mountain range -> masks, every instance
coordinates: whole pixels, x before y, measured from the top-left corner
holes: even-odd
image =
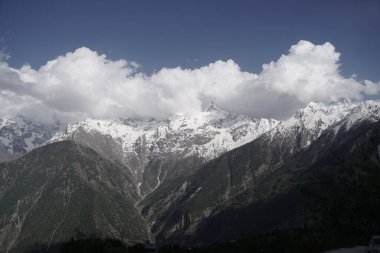
[[[149,119],[87,120],[62,126],[58,123],[52,125],[36,124],[22,117],[0,120],[0,192],[0,252],[22,252],[35,243],[49,244],[69,239],[79,233],[119,239],[130,244],[151,240],[161,244],[173,242],[183,245],[206,245],[216,242],[234,240],[244,234],[254,234],[281,228],[302,226],[304,221],[303,202],[296,190],[297,185],[314,171],[333,167],[335,159],[357,160],[361,151],[377,152],[377,146],[380,141],[380,101],[369,101],[360,102],[346,101],[332,104],[310,103],[287,120],[259,119],[224,111],[212,103],[202,112],[185,115],[176,115],[164,120]]]

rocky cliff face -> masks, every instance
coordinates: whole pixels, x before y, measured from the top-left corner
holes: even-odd
[[[14,159],[32,150],[33,149],[42,145],[54,135],[59,129],[59,124],[37,124],[29,120],[27,120],[23,117],[20,116],[13,119],[0,119],[0,161],[9,161]]]

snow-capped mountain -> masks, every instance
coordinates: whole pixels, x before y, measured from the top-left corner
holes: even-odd
[[[214,236],[223,230],[217,224],[227,224],[235,227],[234,232],[245,227],[247,221],[253,218],[252,227],[255,232],[264,219],[271,222],[279,217],[279,213],[286,213],[287,207],[293,208],[293,204],[289,204],[298,197],[293,196],[284,198],[278,206],[267,204],[286,193],[284,189],[288,189],[308,172],[308,168],[313,168],[310,173],[319,166],[335,167],[334,156],[344,159],[360,160],[355,154],[362,152],[371,152],[376,151],[379,144],[380,101],[347,102],[329,104],[311,103],[298,111],[291,117],[243,147],[224,154],[209,163],[189,177],[182,178],[172,183],[170,187],[160,188],[147,196],[139,205],[151,228],[152,233],[159,239],[174,238],[176,241],[176,235],[199,236],[203,240]],[[274,219],[266,219],[273,211]],[[193,243],[192,239],[184,239]],[[225,216],[221,216],[226,209]]]
[[[357,121],[375,117],[379,114],[379,101],[372,101],[358,102],[346,101],[332,104],[315,103],[311,102],[288,119],[281,122],[271,119],[258,119],[224,111],[212,103],[202,112],[191,114],[181,114],[175,115],[165,120],[144,120],[134,119],[104,120],[88,119],[84,121],[70,123],[64,131],[59,131],[59,125],[48,125],[36,124],[21,117],[11,120],[0,120],[0,161],[6,161],[16,158],[45,143],[51,143],[66,140],[72,140],[90,147],[100,154],[107,158],[127,166],[135,178],[135,182],[141,189],[143,194],[151,191],[159,186],[164,180],[189,174],[206,162],[211,160],[230,150],[234,149],[252,141],[266,132],[267,141],[274,141],[283,143],[282,151],[292,154],[301,149],[305,149],[327,129],[336,125],[348,116],[346,127],[352,126]]]
[[[0,154],[0,161],[5,161],[13,159],[18,157],[43,144],[53,136],[59,129],[58,124],[37,124],[25,119],[24,117],[19,116],[13,119],[0,119],[0,153],[3,154],[2,158]]]
[[[302,150],[306,150],[324,133],[333,129],[336,132],[343,127],[347,131],[356,125],[365,121],[372,123],[380,120],[380,101],[369,100],[361,102],[346,101],[327,104],[310,102],[307,106],[297,111],[293,116],[286,120],[282,121],[274,128],[261,136],[262,142],[269,143],[268,152],[272,152],[276,153],[276,159],[270,159],[269,163],[264,163],[262,167],[256,171],[256,175],[275,170],[281,166],[285,160]]]
[[[63,132],[56,133],[49,143],[65,140],[74,140],[91,147],[96,151],[107,157],[120,162],[128,166],[135,178],[138,185],[145,184],[149,191],[156,187],[167,177],[189,173],[191,169],[197,167],[201,164],[214,158],[225,152],[243,145],[255,139],[259,136],[275,127],[279,122],[272,119],[256,119],[246,116],[227,112],[219,108],[212,102],[205,111],[187,115],[176,115],[166,120],[134,120],[130,119],[114,121],[88,119],[84,121],[69,124]]]
[[[376,101],[358,102],[346,101],[342,102],[327,104],[311,102],[306,106],[298,111],[290,118],[279,123],[277,127],[270,131],[271,138],[289,139],[293,140],[293,143],[299,148],[306,148],[322,134],[325,130],[339,122],[349,115],[350,115],[354,112],[356,108],[363,107],[370,103],[380,105],[380,102]]]
[[[199,113],[187,115],[176,115],[164,121],[154,120],[137,120],[129,119],[116,121],[112,121],[88,119],[84,121],[72,123],[68,125],[64,132],[57,132],[49,142],[55,142],[72,138],[80,128],[89,133],[99,133],[110,136],[117,143],[121,146],[124,155],[136,150],[136,144],[142,142],[146,143],[147,147],[154,152],[160,153],[179,152],[185,152],[189,155],[196,153],[201,157],[209,160],[216,157],[222,153],[248,143],[262,134],[275,127],[279,121],[272,119],[256,119],[243,115],[235,114],[227,112],[212,104],[204,111]]]
[[[380,120],[380,101],[368,100],[358,104],[357,106],[353,108],[351,112],[334,128],[336,130],[344,126],[345,130],[347,130],[353,127],[362,122],[366,121],[371,123],[376,122]]]
[[[265,229],[292,223],[285,208],[297,208],[298,199],[286,192],[308,173],[320,168],[331,168],[335,153],[341,160],[356,161],[361,150],[377,150],[379,138],[380,101],[346,102],[330,104],[311,103],[298,111],[290,118],[281,122],[264,119],[257,119],[224,111],[212,104],[205,111],[189,115],[176,115],[166,120],[138,120],[128,119],[112,121],[90,119],[69,124],[64,131],[56,132],[46,127],[23,120],[19,121],[1,120],[2,148],[11,154],[22,154],[42,144],[51,132],[56,134],[45,145],[12,162],[0,164],[0,206],[4,206],[0,215],[0,234],[7,235],[0,238],[2,250],[22,245],[33,234],[43,241],[51,242],[54,232],[58,237],[68,235],[66,227],[56,227],[57,220],[65,219],[62,224],[73,230],[84,213],[95,214],[97,224],[82,217],[79,221],[95,231],[101,227],[106,236],[115,236],[127,242],[137,238],[154,240],[158,243],[177,240],[191,243],[198,238],[209,242],[225,235],[225,228],[214,227],[213,224],[226,224],[235,228],[225,239],[231,240],[243,232],[246,224],[256,231],[264,221]],[[34,226],[47,216],[56,218],[47,220],[42,230]],[[126,227],[131,233],[123,237],[119,235]],[[278,218],[284,212],[286,217]]]

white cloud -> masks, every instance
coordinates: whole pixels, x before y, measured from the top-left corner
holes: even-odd
[[[263,71],[260,75],[260,81],[269,89],[278,92],[290,95],[294,95],[299,101],[306,102],[313,100],[325,102],[336,100],[340,98],[361,98],[361,85],[353,79],[345,79],[339,73],[339,53],[335,52],[335,48],[329,42],[322,45],[315,45],[306,41],[300,41],[298,44],[291,47],[288,55],[282,55],[277,62],[273,62],[263,65]]]
[[[282,118],[287,116],[299,107],[311,101],[320,102],[327,102],[343,99],[363,99],[367,95],[378,95],[380,91],[380,84],[366,80],[362,82],[353,77],[345,79],[339,72],[339,55],[332,44],[315,45],[305,40],[291,47],[288,54],[281,56],[277,61],[265,64],[260,75],[241,71],[238,65],[232,60],[215,62],[198,69],[164,68],[150,76],[137,72],[138,64],[124,60],[112,61],[94,51],[83,47],[48,62],[38,70],[24,65],[20,70],[9,67],[5,60],[0,61],[0,117],[11,117],[18,114],[22,114],[40,121],[61,120],[80,120],[86,118],[149,117],[164,118],[176,113],[186,113],[200,111],[205,104],[212,100],[227,110],[258,116]]]

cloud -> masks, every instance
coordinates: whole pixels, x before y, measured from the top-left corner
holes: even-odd
[[[380,83],[375,83],[369,80],[361,81],[356,80],[354,76],[347,78],[343,77],[340,73],[340,55],[331,43],[327,42],[322,45],[315,45],[307,41],[301,41],[291,47],[288,54],[281,56],[278,60],[263,65],[263,70],[253,82],[249,85],[242,87],[240,102],[234,109],[237,110],[247,108],[244,112],[263,116],[270,115],[274,117],[281,118],[288,116],[295,110],[311,101],[327,103],[344,99],[362,100],[368,95],[378,95],[380,92]]]
[[[336,52],[332,44],[328,43],[321,45],[315,45],[306,41],[300,41],[298,44],[291,47],[288,55],[284,55],[279,58],[277,62],[273,62],[263,65],[263,70],[260,76],[260,82],[269,89],[278,92],[293,95],[300,101],[306,102],[313,100],[326,102],[343,98],[360,98],[362,88],[360,84],[353,79],[345,79],[339,73],[339,60],[340,54]]]
[[[124,60],[112,61],[104,55],[83,47],[48,62],[37,70],[26,65],[18,69],[11,68],[4,57],[0,62],[0,117],[13,117],[19,114],[41,121],[59,120],[65,122],[73,120],[81,120],[88,117],[101,119],[125,117],[150,118],[165,118],[177,113],[188,113],[200,111],[211,100],[228,110],[260,117],[284,118],[301,106],[311,101],[320,102],[328,102],[344,99],[363,99],[368,95],[375,96],[380,93],[380,84],[368,80],[358,81],[355,77],[345,78],[340,73],[339,55],[332,44],[315,45],[307,41],[301,41],[291,47],[288,53],[277,60],[263,65],[262,73],[256,74],[242,71],[234,60],[218,61],[197,69],[164,68],[149,76],[138,72],[138,64]]]

